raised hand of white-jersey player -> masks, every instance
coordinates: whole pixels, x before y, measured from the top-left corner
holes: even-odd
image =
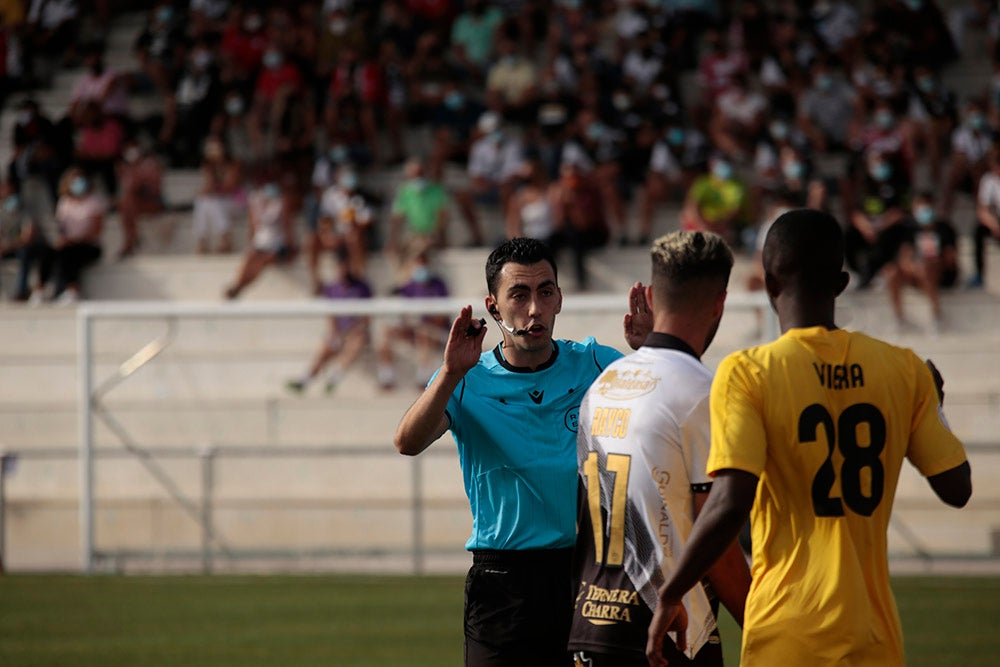
[[[641,282],[637,282],[630,288],[628,298],[629,312],[624,316],[623,323],[624,336],[631,349],[635,350],[642,346],[653,327],[653,314],[651,306],[647,299],[647,289]]]

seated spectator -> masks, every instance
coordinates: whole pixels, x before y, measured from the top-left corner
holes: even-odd
[[[604,123],[592,109],[584,108],[578,112],[574,125],[562,151],[562,164],[573,163],[581,172],[588,175],[587,182],[596,185],[601,191],[599,200],[605,208],[600,217],[609,224],[611,237],[620,242],[625,242],[626,223],[625,204],[620,187],[621,166],[620,161],[624,135],[619,130]],[[560,177],[564,176],[565,172],[560,171]]]
[[[865,155],[873,152],[888,156],[897,168],[902,169],[908,179],[912,180],[914,170],[915,154],[913,130],[911,125],[903,121],[896,112],[892,100],[887,98],[878,98],[874,103],[871,111],[865,123],[857,127],[852,140],[852,147],[857,155]]]
[[[758,92],[750,89],[748,77],[741,72],[732,76],[730,86],[719,94],[712,110],[710,130],[713,145],[728,156],[732,160],[743,163],[749,159],[754,144],[762,129],[767,108],[767,99]]]
[[[140,216],[149,216],[162,212],[165,208],[162,189],[163,173],[162,166],[157,156],[145,150],[133,139],[126,143],[118,169],[119,190],[118,211],[120,215],[123,234],[123,243],[118,255],[119,259],[129,257],[138,250],[140,243],[138,228],[138,220]]]
[[[179,66],[183,59],[184,25],[170,0],[160,0],[152,5],[146,25],[136,40],[134,48],[142,71],[162,98],[167,98],[171,93],[176,83]]]
[[[39,0],[32,0],[24,4],[27,9],[26,20],[21,32],[24,43],[23,52],[27,60],[26,64],[30,80],[43,86],[49,85],[56,68],[61,65],[68,66],[75,62],[77,55],[77,47],[80,30],[80,7],[77,0],[63,0],[59,2],[46,2]]]
[[[451,162],[467,165],[472,143],[477,131],[478,121],[483,116],[484,106],[465,92],[465,88],[456,81],[452,81],[445,84],[443,89],[444,93],[441,105],[431,110],[428,120],[432,134],[433,143],[428,164],[428,173],[439,179],[443,176],[446,163]]]
[[[304,82],[298,66],[280,49],[272,43],[268,47],[263,56],[262,67],[255,81],[249,126],[250,134],[257,160],[264,163],[275,157],[279,150],[279,145],[286,115],[295,103],[301,103],[299,97]]]
[[[951,215],[955,194],[959,191],[970,193],[975,198],[977,185],[988,168],[989,149],[994,142],[994,129],[990,125],[985,106],[981,100],[973,99],[967,103],[961,124],[953,132],[951,138],[951,153],[947,164],[941,206],[941,214],[947,217]]]
[[[656,205],[666,200],[674,192],[681,201],[696,177],[705,171],[708,159],[709,145],[704,135],[695,128],[685,126],[678,116],[670,116],[665,124],[662,134],[654,145],[649,163],[645,185],[639,200],[639,245],[647,245],[652,237],[653,215]]]
[[[327,232],[319,237],[317,244],[322,249],[335,250],[342,248],[346,249],[346,260],[350,266],[351,275],[362,276],[366,274],[366,266],[375,214],[372,202],[361,190],[359,177],[355,169],[349,165],[342,165],[339,170],[335,184],[328,187],[323,193],[320,205],[320,223]]]
[[[857,289],[866,289],[886,264],[896,256],[905,233],[902,224],[907,214],[911,187],[909,178],[899,161],[894,155],[870,151],[865,156],[865,167],[854,208],[850,215],[850,223],[845,232],[845,262],[858,276]]]
[[[64,175],[60,187],[60,195],[55,212],[58,234],[53,245],[55,250],[55,284],[52,298],[60,302],[76,302],[81,296],[80,281],[83,269],[99,260],[102,254],[101,237],[107,206],[105,199],[94,191],[91,181],[79,167],[70,167]]]
[[[744,51],[731,45],[718,27],[711,27],[704,32],[702,39],[703,51],[698,62],[698,80],[702,94],[701,104],[704,110],[709,111],[713,108],[719,95],[730,88],[736,75],[746,72],[749,66],[749,62]]]
[[[942,165],[949,141],[957,119],[957,105],[955,95],[935,73],[930,67],[918,66],[913,71],[909,100],[908,117],[914,126],[915,138],[922,148],[929,167],[931,180],[936,183],[940,181]]]
[[[567,160],[562,164],[560,178],[551,185],[551,199],[557,232],[554,238],[554,249],[558,252],[568,247],[573,253],[576,286],[579,291],[586,291],[589,287],[589,276],[586,267],[586,257],[592,250],[605,246],[608,242],[610,234],[604,211],[602,196],[603,190],[595,181],[591,174],[583,170],[577,162]]]
[[[89,102],[80,115],[80,125],[78,129],[75,156],[77,164],[84,169],[90,179],[101,178],[106,196],[113,197],[117,195],[118,183],[115,169],[123,148],[125,136],[124,129],[118,120],[105,114],[97,102]]]
[[[833,151],[844,151],[848,145],[849,133],[852,123],[859,111],[859,100],[849,83],[834,74],[827,62],[820,60],[812,67],[812,84],[803,94],[798,105],[798,123],[801,130],[809,139],[815,154],[823,154]]]
[[[711,231],[720,235],[732,245],[736,245],[743,227],[747,224],[750,211],[750,200],[748,190],[744,184],[736,175],[732,163],[726,156],[716,153],[709,160],[709,172],[699,177],[693,182],[686,195],[681,215],[681,229],[692,231]]]
[[[557,223],[550,185],[540,162],[536,159],[525,159],[519,170],[506,214],[506,235],[508,239],[520,237],[536,238],[552,246],[557,230]]]
[[[86,105],[92,102],[99,104],[105,114],[127,125],[129,120],[128,93],[126,76],[106,66],[101,48],[91,48],[87,50],[84,62],[86,69],[84,73],[76,82],[71,93],[69,115],[79,124],[80,117]]]
[[[751,185],[758,191],[772,191],[780,188],[782,180],[781,153],[786,147],[794,150],[805,163],[808,170],[812,168],[812,148],[806,136],[786,117],[779,114],[772,118],[756,142],[753,161],[754,181]]]
[[[516,31],[508,26],[500,29],[496,47],[497,57],[494,63],[488,70],[486,81],[487,106],[517,124],[528,124],[534,119],[537,112],[539,73],[533,62],[518,45]]]
[[[287,382],[285,387],[296,393],[302,393],[329,366],[325,382],[325,391],[329,394],[335,390],[351,367],[370,344],[369,316],[342,315],[329,317],[329,332],[324,338],[308,370],[301,376]],[[346,299],[365,299],[373,297],[372,289],[363,277],[352,273],[345,249],[338,250],[337,279],[324,285],[322,289],[322,296],[331,300]]]
[[[264,54],[268,46],[268,40],[264,30],[264,19],[260,9],[254,5],[245,9],[239,4],[234,4],[228,11],[220,45],[221,58],[224,65],[230,65],[234,70],[234,75],[237,80],[252,82],[261,65]]]
[[[398,255],[399,251],[413,240],[418,239],[425,241],[430,248],[441,248],[447,246],[447,229],[450,201],[447,192],[441,184],[428,180],[425,161],[420,158],[411,158],[404,167],[404,181],[397,192],[391,208],[389,233],[386,249],[390,255]]]
[[[213,248],[220,253],[230,253],[233,247],[231,233],[232,219],[240,206],[242,191],[241,171],[239,164],[228,156],[222,141],[216,137],[209,137],[205,142],[201,167],[201,177],[202,181],[199,192],[195,197],[192,223],[199,254],[206,254]]]
[[[332,130],[331,134],[343,134],[343,127],[355,126],[353,143],[358,145],[355,150],[363,151],[364,164],[371,162],[379,163],[379,138],[376,118],[380,109],[384,108],[388,100],[385,74],[377,60],[370,57],[362,60],[358,51],[346,46],[341,48],[331,76],[324,113],[326,126]],[[353,115],[347,119],[338,118],[344,109]],[[354,158],[361,163],[360,154]],[[343,136],[337,140],[343,142]]]
[[[404,317],[396,324],[391,325],[383,331],[378,351],[377,379],[381,388],[387,390],[395,388],[397,384],[397,376],[394,345],[399,342],[404,342],[412,346],[415,366],[414,386],[422,390],[439,366],[442,352],[447,341],[452,321],[447,315],[425,315],[417,318]],[[393,290],[393,294],[408,298],[443,298],[449,295],[448,287],[442,278],[431,268],[429,251],[422,242],[417,242],[411,252],[412,258],[407,262],[408,273],[405,281]]]
[[[862,17],[858,9],[852,3],[845,0],[821,0],[813,4],[811,15],[812,26],[821,41],[823,48],[832,53],[842,60],[847,60],[849,54],[855,47],[861,35]]]
[[[452,56],[466,76],[473,81],[483,81],[486,70],[492,58],[498,29],[504,19],[504,13],[499,7],[490,5],[486,0],[469,0],[465,4],[465,10],[455,19],[451,29]]]
[[[995,140],[989,150],[988,164],[989,168],[983,175],[978,184],[974,243],[975,273],[970,276],[967,286],[971,288],[982,288],[985,280],[985,254],[986,242],[991,238],[1000,243],[1000,146]]]
[[[501,125],[500,116],[494,112],[486,112],[480,117],[470,150],[467,170],[468,186],[457,193],[457,199],[470,232],[472,245],[483,245],[484,235],[479,222],[477,206],[496,206],[504,215],[511,190],[513,179],[522,162],[522,147],[517,139],[509,135]],[[486,230],[491,239],[497,237],[497,230]]]
[[[47,192],[51,200],[48,204],[50,212],[59,196],[59,185],[61,175],[73,156],[72,132],[61,132],[43,112],[36,101],[32,99],[26,99],[20,103],[12,134],[13,155],[7,171],[15,189],[21,190],[23,185],[29,178],[36,177],[42,180],[47,188]]]
[[[897,326],[904,330],[911,326],[903,314],[902,291],[905,286],[913,286],[925,293],[931,305],[932,321],[932,331],[939,332],[943,324],[940,297],[940,289],[954,286],[958,276],[956,234],[955,228],[949,221],[939,218],[935,212],[932,195],[928,192],[923,192],[914,197],[909,217],[903,224],[905,235],[894,260],[888,263],[885,269],[887,286]]]
[[[224,294],[227,299],[236,299],[244,289],[255,281],[265,268],[279,262],[287,263],[296,256],[298,247],[295,231],[295,219],[300,209],[300,199],[294,175],[287,175],[280,180],[275,174],[247,195],[249,245],[234,283],[227,287]]]
[[[195,166],[197,150],[211,130],[211,124],[221,101],[221,91],[214,54],[207,44],[201,43],[194,46],[181,69],[176,87],[165,100],[164,121],[160,132],[159,143],[163,150],[171,156],[171,164],[180,167]]]
[[[52,230],[45,231],[24,208],[22,199],[9,180],[0,184],[0,259],[16,258],[18,262],[17,283],[11,297],[18,301],[32,300],[38,302],[42,301],[52,272],[54,253],[50,240],[56,238]],[[31,272],[37,266],[37,280],[32,288]]]

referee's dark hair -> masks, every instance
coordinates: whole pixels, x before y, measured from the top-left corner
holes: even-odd
[[[486,280],[489,293],[495,295],[500,272],[505,265],[512,262],[523,265],[530,265],[546,260],[552,268],[558,284],[558,277],[555,259],[551,249],[546,243],[537,239],[522,237],[518,237],[505,241],[490,253],[485,266]]]
[[[653,290],[653,297],[660,306],[668,310],[686,309],[701,303],[709,304],[711,295],[726,291],[734,260],[732,252],[721,236],[712,232],[692,231],[676,231],[663,236],[655,240],[651,249],[652,267],[651,283]]]
[[[773,276],[783,284],[792,285],[804,294],[823,295],[838,295],[843,288],[844,238],[840,224],[829,214],[819,210],[802,208],[789,211],[778,217],[768,230],[762,253],[764,272]]]

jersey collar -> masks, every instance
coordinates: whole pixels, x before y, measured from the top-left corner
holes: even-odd
[[[682,339],[664,332],[653,331],[648,335],[642,346],[649,347],[671,349],[679,351],[690,355],[696,359],[701,360],[692,347]]]
[[[505,358],[502,353],[502,343],[497,345],[493,351],[495,357],[498,363],[504,368],[509,371],[519,373],[528,373],[542,371],[552,366],[555,362],[559,353],[559,348],[553,340],[552,345],[552,354],[549,359],[538,367],[533,369],[528,367],[520,367],[510,364]]]

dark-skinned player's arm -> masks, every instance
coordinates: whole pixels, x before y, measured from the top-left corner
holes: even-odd
[[[646,652],[650,667],[664,667],[668,664],[662,653],[662,646],[668,632],[677,632],[677,648],[685,650],[687,619],[682,602],[683,595],[701,580],[709,569],[732,545],[749,516],[755,497],[758,478],[750,473],[734,469],[724,469],[717,472],[708,499],[693,526],[691,535],[672,577],[660,588],[658,605],[650,625]]]
[[[745,604],[751,580],[748,564],[738,540],[734,539],[729,547],[707,572],[706,576],[718,598],[742,628]],[[696,520],[700,514],[709,494],[705,493],[694,493],[694,512]]]

